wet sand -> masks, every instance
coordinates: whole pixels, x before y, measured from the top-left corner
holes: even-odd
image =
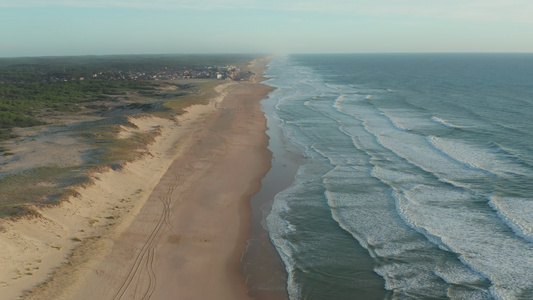
[[[280,127],[280,121],[274,117],[274,105],[270,103],[270,99],[262,100],[262,109],[267,118],[267,133],[269,137],[269,149],[273,154],[272,165],[269,171],[263,179],[261,189],[251,200],[252,210],[252,218],[251,237],[248,243],[247,251],[243,254],[243,271],[246,275],[249,294],[256,300],[288,300],[287,287],[287,279],[288,275],[285,266],[271,241],[266,225],[266,218],[270,212],[274,197],[293,183],[297,172],[304,159],[292,145],[286,140]]]

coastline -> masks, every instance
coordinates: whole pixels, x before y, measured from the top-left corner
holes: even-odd
[[[151,155],[128,164],[121,170],[110,170],[95,176],[94,184],[80,191],[78,196],[57,207],[43,209],[43,217],[2,223],[4,232],[0,237],[9,250],[3,257],[2,263],[8,263],[14,258],[19,265],[4,271],[1,293],[9,298],[16,298],[22,290],[39,285],[24,295],[24,299],[82,299],[109,298],[118,299],[163,298],[167,295],[183,294],[183,299],[248,299],[245,280],[241,272],[241,256],[248,240],[251,216],[249,199],[260,189],[261,180],[270,168],[271,153],[267,148],[266,122],[259,102],[266,97],[272,88],[259,83],[264,78],[256,78],[254,82],[232,83],[217,87],[219,95],[210,105],[190,107],[177,123],[154,118],[138,119],[136,124],[139,128],[159,126],[161,134],[149,148]],[[24,261],[34,261],[33,269],[16,279],[6,280],[16,272],[21,273]],[[261,75],[267,63],[266,59],[255,60],[254,72]],[[17,255],[17,250],[24,242],[31,246]],[[31,227],[40,227],[39,231],[31,233]]]
[[[251,198],[252,216],[251,236],[246,251],[243,255],[243,271],[247,278],[248,294],[256,300],[288,300],[287,283],[287,272],[286,267],[271,240],[266,224],[266,219],[270,211],[276,195],[293,184],[299,168],[304,162],[305,158],[287,141],[281,128],[281,121],[274,117],[275,101],[269,98],[262,101],[262,110],[266,117],[269,142],[268,148],[273,155],[271,168],[262,180],[261,190]]]

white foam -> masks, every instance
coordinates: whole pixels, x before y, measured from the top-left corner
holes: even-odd
[[[295,249],[284,236],[296,229],[281,216],[286,213],[290,213],[290,208],[287,201],[290,197],[291,190],[295,189],[294,187],[290,187],[285,191],[280,193],[276,196],[272,206],[270,214],[266,217],[266,222],[270,237],[273,244],[276,248],[281,258],[285,265],[288,276],[287,288],[290,300],[301,299],[301,290],[294,278],[294,273],[296,266],[295,261],[291,258],[295,256]]]
[[[402,130],[407,131],[415,130],[419,128],[424,128],[432,126],[432,123],[423,115],[418,112],[412,110],[406,109],[379,109],[379,111],[389,119],[394,125],[396,127]]]
[[[506,176],[510,174],[526,174],[531,172],[511,159],[507,159],[497,154],[480,147],[474,145],[470,145],[463,141],[462,141],[432,136],[428,139],[433,146],[454,159],[475,168],[502,176]]]
[[[499,216],[503,219],[508,226],[512,228],[514,232],[529,242],[533,243],[533,221],[531,217],[533,214],[533,198],[505,197],[493,195],[489,203],[497,212]]]
[[[436,123],[446,126],[446,127],[460,129],[465,127],[454,124],[450,121],[439,117],[434,116],[430,118]]]
[[[463,164],[451,159],[428,142],[424,136],[408,131],[401,130],[391,124],[390,119],[380,114],[380,112],[370,107],[361,105],[349,104],[351,105],[342,105],[341,111],[351,115],[358,119],[363,121],[364,127],[368,132],[374,136],[381,146],[391,151],[396,155],[408,161],[419,168],[449,182],[459,181],[465,178],[473,179],[487,176],[482,171],[464,168]]]
[[[376,268],[376,272],[384,277],[386,281],[386,288],[400,294],[407,293],[423,293],[427,296],[446,290],[446,285],[434,273],[434,267],[438,260],[443,258],[441,253],[429,243],[412,232],[395,214],[388,195],[367,176],[365,180],[357,180],[358,184],[354,189],[360,186],[363,191],[356,193],[346,193],[329,191],[326,193],[330,203],[334,217],[344,229],[351,233],[360,243],[365,248],[382,263]],[[334,189],[333,179],[329,179],[328,189]],[[337,174],[341,179],[343,173]]]
[[[403,192],[403,196],[398,198],[399,209],[411,225],[429,237],[438,237],[448,248],[461,255],[461,260],[466,264],[491,279],[493,285],[492,290],[494,294],[506,299],[533,288],[533,282],[531,282],[531,265],[533,265],[533,250],[529,244],[518,238],[500,223],[499,219],[477,203],[476,197],[468,193],[443,187],[420,185],[412,189]]]

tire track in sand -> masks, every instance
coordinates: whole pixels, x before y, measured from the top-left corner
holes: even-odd
[[[168,187],[166,194],[159,198],[163,206],[157,222],[140,251],[137,255],[134,262],[121,286],[112,299],[114,300],[131,299],[136,299],[140,295],[139,288],[144,291],[140,299],[145,300],[150,299],[155,291],[157,282],[157,277],[154,268],[155,255],[156,253],[155,242],[160,233],[165,229],[174,230],[170,222],[171,211],[175,206],[179,205],[188,194],[185,188],[176,198],[174,193],[179,186],[186,186],[196,181],[203,176],[210,170],[205,166],[201,172],[197,172],[199,161],[211,158],[214,154],[213,147],[204,147],[204,142],[198,139],[189,149],[187,152],[192,155],[192,159],[185,162],[184,167],[173,167],[178,170],[173,173],[174,179],[172,185]],[[205,139],[216,139],[220,141],[221,137],[215,132],[211,131]],[[135,280],[138,283],[132,285]]]

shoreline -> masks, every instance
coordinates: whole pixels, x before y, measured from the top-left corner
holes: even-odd
[[[46,240],[48,247],[57,252],[35,258],[38,276],[33,274],[20,277],[33,280],[13,280],[0,286],[0,291],[9,298],[18,296],[22,290],[43,282],[56,267],[53,277],[26,294],[24,299],[91,299],[98,298],[133,299],[143,296],[159,298],[178,293],[186,299],[190,298],[249,299],[241,268],[240,259],[250,233],[251,211],[249,200],[260,189],[262,177],[269,171],[271,154],[267,149],[266,122],[259,104],[272,88],[258,83],[264,78],[259,78],[252,82],[236,83],[225,86],[225,91],[217,90],[223,99],[219,99],[206,106],[190,107],[188,113],[180,117],[179,124],[165,123],[156,143],[161,147],[149,146],[151,156],[127,164],[122,170],[106,172],[95,176],[95,184],[81,191],[79,196],[57,207],[44,209],[43,218],[23,220],[1,226],[8,234],[1,234],[2,241],[8,241],[18,235],[28,234],[18,230],[23,227],[40,226],[50,235],[58,234],[57,240],[66,241],[65,245],[55,245]],[[255,74],[262,74],[268,60],[260,59],[255,61]],[[27,236],[12,242],[14,256],[16,245],[36,237]],[[44,245],[36,244],[26,255]],[[28,256],[21,256],[18,261],[28,260]],[[180,279],[177,285],[172,279]],[[206,290],[206,279],[210,287]],[[7,262],[9,255],[3,255]]]
[[[255,300],[288,300],[287,283],[288,275],[285,265],[270,238],[266,224],[266,219],[270,211],[276,195],[293,184],[299,168],[304,162],[305,158],[285,138],[281,128],[281,121],[273,117],[275,108],[272,100],[268,98],[261,101],[262,109],[267,121],[267,134],[269,138],[268,149],[273,155],[271,168],[262,180],[261,190],[251,198],[252,216],[251,236],[246,251],[243,255],[243,271],[247,278],[248,292]]]

